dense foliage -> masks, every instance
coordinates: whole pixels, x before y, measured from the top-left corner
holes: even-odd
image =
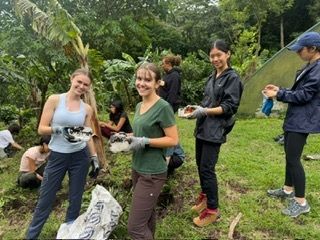
[[[318,2],[313,0],[289,0],[285,1],[269,0],[258,1],[230,0],[174,0],[159,1],[137,0],[128,1],[114,0],[75,0],[71,1],[15,0],[5,0],[0,2],[0,81],[1,91],[8,93],[0,95],[0,103],[4,108],[19,109],[14,113],[0,119],[7,122],[27,109],[32,109],[39,115],[48,94],[65,91],[68,86],[68,76],[78,66],[79,58],[74,46],[78,44],[77,40],[90,47],[88,54],[88,62],[94,76],[94,89],[99,111],[106,111],[110,99],[120,97],[131,110],[139,99],[133,86],[134,72],[139,62],[146,59],[159,63],[163,54],[169,52],[182,55],[183,85],[184,104],[195,103],[200,101],[203,83],[212,70],[206,56],[212,39],[222,38],[231,43],[233,51],[232,63],[245,82],[262,63],[283,45],[289,43],[293,38],[317,22]],[[19,1],[20,12],[12,7]],[[29,11],[26,18],[20,11]],[[81,38],[75,38],[80,32]]]

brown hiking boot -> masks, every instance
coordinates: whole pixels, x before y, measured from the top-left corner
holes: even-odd
[[[200,193],[198,199],[197,199],[195,204],[196,205],[192,206],[191,210],[195,211],[199,213],[200,213],[205,209],[207,208],[207,199],[206,194],[202,193]]]
[[[206,208],[207,209],[203,210],[201,214],[197,217],[193,219],[194,224],[199,227],[204,227],[212,223],[219,221],[220,215],[220,213],[218,209],[213,210]]]

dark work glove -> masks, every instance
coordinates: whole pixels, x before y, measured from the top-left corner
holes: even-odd
[[[94,155],[90,157],[91,168],[91,172],[90,170],[89,175],[90,177],[95,179],[98,176],[100,168],[99,164],[99,160],[97,156],[95,155]]]

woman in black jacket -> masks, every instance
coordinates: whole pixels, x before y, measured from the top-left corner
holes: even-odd
[[[179,68],[181,61],[181,57],[179,56],[172,55],[168,55],[163,58],[162,63],[162,67],[165,72],[165,75],[163,76],[163,80],[161,84],[162,86],[159,87],[159,93],[158,91],[159,96],[165,100],[172,106],[174,113],[176,113],[178,109],[181,102],[181,69]]]
[[[303,213],[310,212],[310,207],[305,198],[305,185],[306,181],[304,169],[300,161],[304,146],[309,133],[320,133],[320,34],[316,32],[309,32],[299,37],[296,43],[288,47],[291,50],[296,52],[302,60],[308,62],[306,66],[296,75],[295,81],[291,89],[286,89],[270,84],[265,87],[264,92],[268,97],[277,98],[275,99],[289,104],[283,126],[284,133],[284,148],[286,156],[285,181],[282,188],[267,191],[269,196],[281,198],[295,198],[289,202],[288,207],[281,212],[284,214],[292,217],[296,217]]]
[[[202,227],[214,222],[219,218],[220,214],[218,208],[218,188],[217,179],[215,171],[215,166],[217,162],[220,149],[222,143],[226,142],[226,136],[231,130],[234,124],[234,115],[237,111],[243,90],[243,86],[237,73],[231,67],[229,62],[231,53],[228,45],[222,40],[218,40],[213,43],[210,52],[210,60],[215,70],[209,77],[204,92],[204,96],[200,106],[188,117],[197,119],[195,131],[196,143],[196,159],[202,192],[199,194],[196,204],[191,208],[201,214],[192,220],[197,226]]]

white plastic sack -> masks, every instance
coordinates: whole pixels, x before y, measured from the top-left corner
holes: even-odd
[[[120,205],[106,189],[100,185],[96,185],[96,186],[92,192],[92,198],[89,206],[86,212],[79,216],[73,223],[69,224],[65,223],[61,224],[57,234],[57,239],[96,239],[100,240],[103,239],[107,239],[118,223],[119,218],[122,213],[122,209]]]

